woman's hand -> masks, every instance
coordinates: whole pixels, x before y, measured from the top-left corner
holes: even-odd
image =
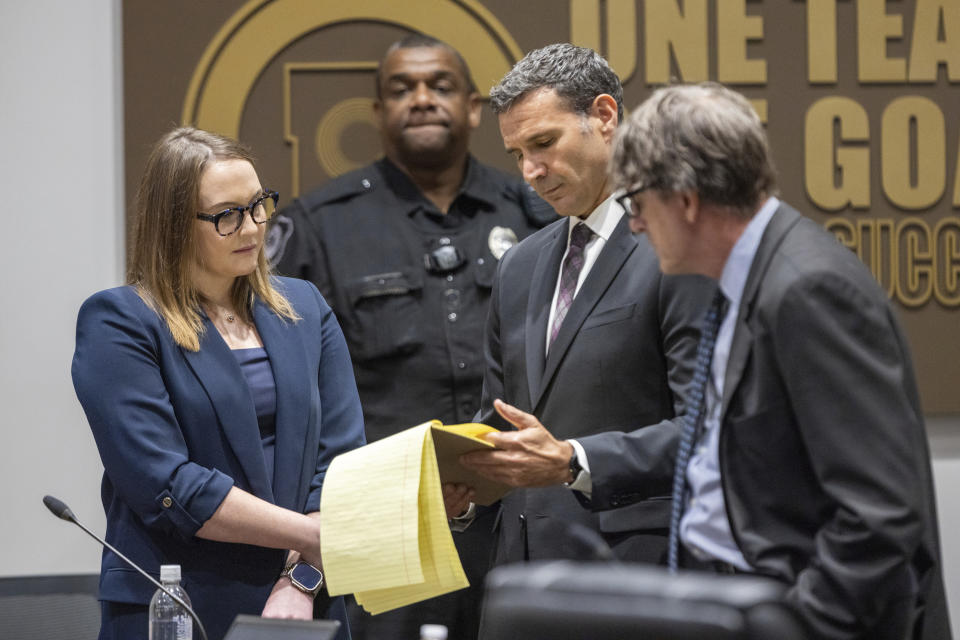
[[[276,583],[264,606],[262,617],[307,620],[312,619],[314,600],[312,596],[297,589],[287,577],[281,577]]]
[[[474,490],[464,484],[445,483],[442,487],[442,492],[447,518],[449,519],[461,516],[467,511],[475,494]]]
[[[295,557],[293,553],[287,563],[303,560],[322,571],[322,562],[320,540],[321,536],[320,513],[319,511],[306,514],[310,520],[311,525],[310,532],[308,537],[309,543],[301,548],[299,557]]]

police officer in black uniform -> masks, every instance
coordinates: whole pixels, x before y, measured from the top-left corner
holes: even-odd
[[[481,104],[464,60],[450,45],[416,34],[390,46],[377,72],[376,116],[386,158],[338,178],[292,203],[275,218],[267,240],[268,250],[280,273],[313,281],[334,310],[345,333],[352,357],[366,424],[367,438],[371,442],[433,418],[448,424],[471,421],[479,406],[484,364],[482,344],[489,297],[498,260],[514,243],[555,219],[555,213],[519,179],[482,164],[468,154],[469,133],[479,124]],[[454,536],[471,588],[373,617],[354,609],[350,618],[353,635],[356,640],[416,639],[421,623],[447,624],[451,639],[476,637],[483,580],[489,564],[494,510],[479,509],[472,526]]]

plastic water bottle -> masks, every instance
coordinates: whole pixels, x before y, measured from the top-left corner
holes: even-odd
[[[193,640],[192,619],[185,609],[162,590],[158,589],[153,596],[149,608],[149,640]],[[192,607],[190,599],[180,584],[181,576],[181,569],[179,565],[162,565],[160,572],[161,584]]]
[[[425,624],[420,626],[420,640],[447,640],[448,632],[447,626],[435,624]]]

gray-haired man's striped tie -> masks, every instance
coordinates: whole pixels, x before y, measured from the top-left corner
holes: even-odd
[[[680,524],[688,494],[686,479],[686,472],[694,445],[698,438],[701,425],[704,419],[706,390],[714,348],[726,301],[719,289],[706,315],[698,348],[689,404],[682,418],[683,429],[677,454],[673,482],[670,528],[668,544],[668,567],[671,572],[675,572],[679,565]]]

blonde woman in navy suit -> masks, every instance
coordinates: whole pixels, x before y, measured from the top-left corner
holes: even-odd
[[[76,391],[88,418],[105,470],[102,485],[108,540],[131,559],[157,576],[161,564],[181,564],[184,586],[212,640],[222,638],[237,613],[298,618],[327,617],[343,618],[340,598],[330,602],[298,588],[283,572],[297,562],[308,575],[321,568],[319,505],[324,474],[333,456],[364,444],[362,414],[347,348],[334,315],[313,284],[270,276],[264,253],[264,224],[276,206],[277,195],[261,186],[249,152],[236,141],[192,128],[180,128],[162,137],[150,156],[137,194],[135,235],[127,286],[98,292],[80,310],[72,372]],[[107,550],[100,569],[101,639],[147,637],[147,608],[154,588]]]

